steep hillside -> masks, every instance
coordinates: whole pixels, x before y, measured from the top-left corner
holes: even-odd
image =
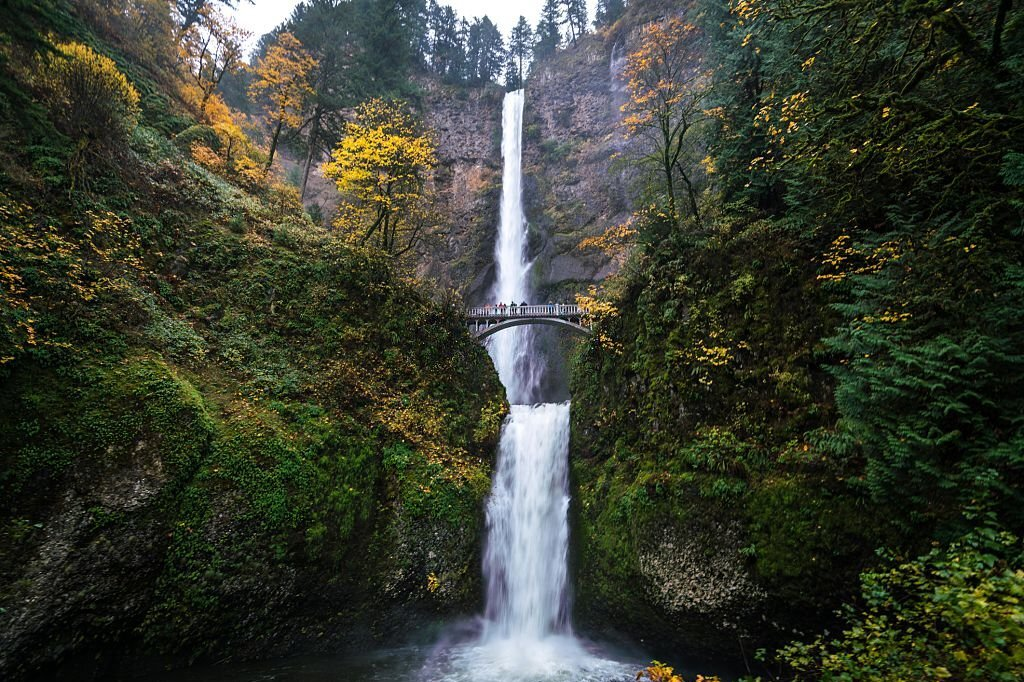
[[[108,679],[147,660],[176,664],[365,645],[411,632],[417,623],[477,609],[482,500],[489,487],[490,463],[506,402],[487,354],[466,334],[459,310],[406,277],[385,254],[352,246],[309,221],[292,189],[269,183],[238,184],[195,163],[186,153],[194,134],[205,134],[146,71],[125,58],[57,4],[64,25],[34,14],[27,27],[66,30],[95,47],[69,42],[48,66],[46,48],[15,41],[0,109],[0,218],[0,497],[0,674],[6,679]],[[63,65],[103,76],[100,85],[125,98],[119,126],[94,133],[101,142],[72,143],[84,119],[69,119],[48,86],[61,83]],[[132,87],[145,93],[135,110]]]

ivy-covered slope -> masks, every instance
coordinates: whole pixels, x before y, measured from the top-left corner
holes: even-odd
[[[386,256],[349,247],[311,222],[285,188],[265,188],[252,195],[189,161],[167,135],[183,131],[190,122],[168,112],[166,97],[142,97],[140,123],[120,147],[90,156],[83,170],[70,163],[77,152],[44,106],[20,110],[5,93],[2,113],[0,217],[0,498],[0,674],[5,678],[109,675],[144,657],[173,662],[253,657],[300,650],[341,648],[403,635],[437,615],[473,611],[478,599],[481,502],[488,488],[490,461],[506,406],[500,383],[483,349],[466,333],[457,307],[401,275]],[[9,90],[31,100],[36,84],[14,81]],[[136,74],[139,90],[159,90]]]
[[[656,205],[636,216],[632,256],[595,310],[597,336],[581,348],[573,374],[574,471],[579,491],[580,610],[585,621],[693,650],[715,647],[741,657],[753,642],[775,643],[829,628],[828,642],[782,656],[805,679],[902,679],[911,666],[958,678],[1019,676],[1021,651],[1011,635],[1020,619],[1023,452],[1022,443],[1022,245],[1022,14],[1007,3],[823,3],[754,0],[733,3],[685,2],[686,35],[699,35],[704,134],[685,149],[701,215],[671,216],[655,179],[647,185]],[[945,613],[937,636],[900,626],[932,612],[959,585],[974,595]],[[933,568],[977,551],[966,578]],[[832,610],[848,599],[847,630],[836,630]]]

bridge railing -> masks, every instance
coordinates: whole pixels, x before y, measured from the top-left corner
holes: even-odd
[[[471,307],[466,316],[470,318],[493,318],[532,317],[554,317],[565,318],[582,316],[586,311],[579,306],[574,304],[551,303],[553,304],[505,306],[495,305]]]

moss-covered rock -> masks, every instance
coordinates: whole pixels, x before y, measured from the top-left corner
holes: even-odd
[[[817,311],[812,260],[794,251],[794,241],[780,227],[757,221],[736,221],[645,248],[609,288],[616,313],[602,317],[595,337],[580,347],[573,373],[573,453],[580,500],[580,609],[586,626],[624,629],[671,652],[716,652],[737,658],[759,646],[788,640],[794,629],[817,627],[830,620],[832,610],[856,589],[856,579],[888,527],[815,443],[815,434],[830,418],[829,382],[816,362],[814,348],[826,321]]]

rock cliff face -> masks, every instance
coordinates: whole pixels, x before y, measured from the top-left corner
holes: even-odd
[[[603,233],[609,227],[626,220],[630,212],[629,188],[634,174],[618,161],[627,146],[620,124],[624,90],[618,75],[625,46],[612,33],[585,36],[578,44],[534,65],[527,83],[524,119],[524,198],[531,231],[531,255],[535,260],[533,275],[539,299],[569,300],[574,292],[611,275],[615,267],[601,251],[579,249],[580,240]]]
[[[420,278],[434,280],[440,287],[457,289],[469,301],[482,301],[493,278],[493,250],[498,221],[502,171],[501,138],[503,89],[495,85],[474,88],[441,84],[437,79],[423,77],[419,82],[420,96],[415,105],[420,112],[425,126],[436,138],[438,164],[427,188],[440,222],[437,230],[425,237],[419,251],[417,274]],[[306,206],[314,206],[328,225],[332,219],[338,203],[338,195],[333,182],[323,176],[320,170],[321,159],[311,171],[305,199]],[[287,172],[298,174],[298,162],[284,151],[281,158]]]
[[[524,121],[524,202],[531,233],[529,256],[534,260],[534,286],[539,299],[571,301],[573,293],[610,275],[615,267],[603,253],[578,249],[579,242],[627,219],[630,211],[629,191],[634,173],[618,160],[627,147],[619,124],[625,92],[618,75],[629,42],[617,32],[585,36],[577,46],[563,50],[535,66],[527,82]],[[420,250],[418,275],[459,291],[470,302],[483,302],[494,279],[493,249],[499,218],[502,164],[501,147],[503,90],[497,86],[474,88],[445,85],[427,77],[420,81],[421,94],[417,104],[427,128],[436,135],[438,163],[429,187],[440,219],[439,229],[426,238]],[[311,174],[305,203],[316,205],[328,221],[337,205],[337,193],[316,167]],[[287,168],[294,163],[283,157]]]
[[[432,181],[438,211],[442,218],[441,229],[429,237],[423,249],[419,275],[437,280],[441,285],[458,289],[470,302],[482,301],[493,279],[493,251],[499,216],[502,167],[501,148],[503,90],[496,86],[472,89],[442,85],[433,80],[423,83],[423,110],[426,124],[437,136],[439,162]]]

